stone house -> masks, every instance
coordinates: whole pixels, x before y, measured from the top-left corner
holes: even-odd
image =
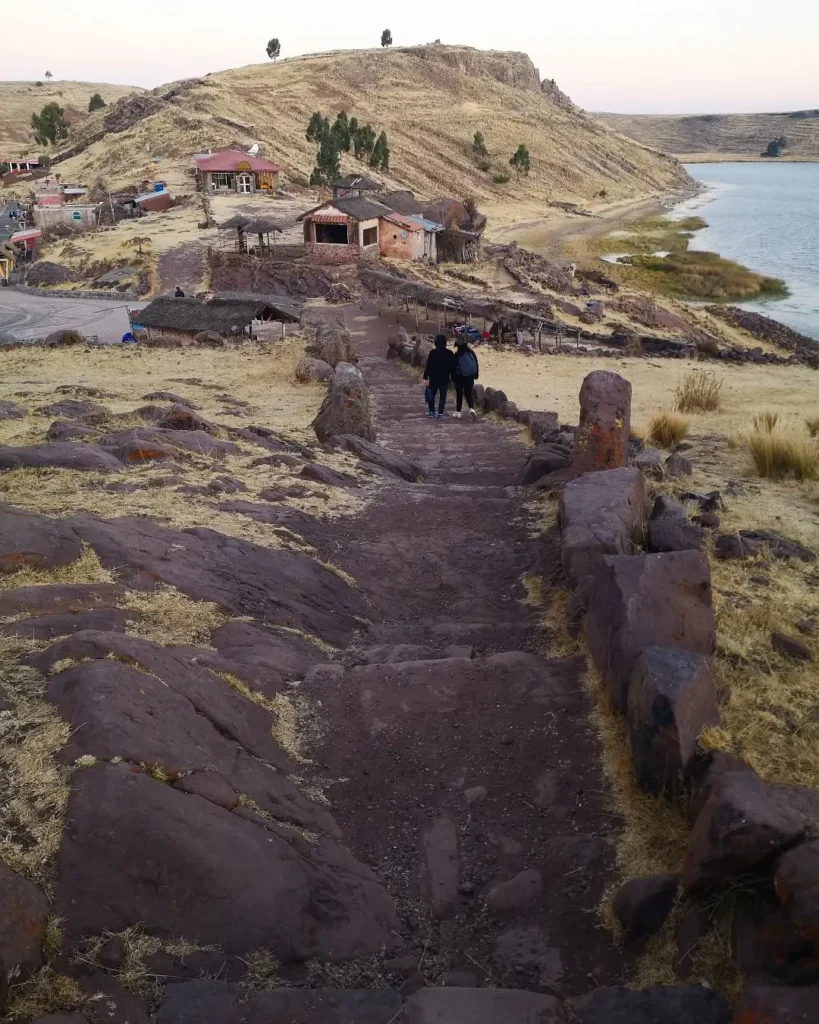
[[[437,235],[442,226],[418,216],[409,216],[397,213],[392,213],[379,218],[379,251],[380,255],[413,260],[424,260],[437,264]]]
[[[278,188],[279,166],[272,162],[250,154],[239,148],[227,148],[213,152],[199,153],[194,157],[198,184],[202,191],[213,193],[253,194],[259,191],[274,191]]]

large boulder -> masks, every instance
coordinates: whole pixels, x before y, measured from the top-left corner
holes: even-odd
[[[360,371],[350,364],[343,361],[337,365],[333,376],[329,382],[326,394],[319,411],[312,424],[318,439],[324,442],[339,434],[355,435],[374,442],[376,435],[373,409],[369,390]]]
[[[628,688],[628,721],[633,763],[638,783],[644,790],[660,794],[673,795],[683,789],[683,776],[697,751],[698,738],[703,729],[720,724],[716,690],[707,658],[691,651],[661,647],[649,647],[642,651],[637,660]]]
[[[569,482],[563,487],[560,498],[560,521],[562,530],[561,557],[563,566],[574,583],[598,570],[604,555],[627,555],[634,551],[645,522],[645,495],[643,478],[638,469],[625,467],[615,470],[587,474]]]
[[[591,588],[589,605],[585,621],[585,631],[591,654],[609,689],[615,710],[626,711],[629,684],[639,655],[648,647],[666,647],[690,651],[710,658],[716,647],[716,630],[711,594],[710,568],[707,557],[702,552],[687,551],[670,553],[627,556],[605,556]]]
[[[31,974],[41,965],[43,936],[49,909],[45,895],[31,882],[11,870],[4,861],[0,860],[0,987],[19,976]]]
[[[779,854],[797,843],[805,831],[805,818],[783,801],[752,771],[745,769],[719,772],[710,788],[692,827],[683,868],[682,880],[685,890],[698,890],[766,866]]]
[[[732,1011],[723,996],[708,988],[693,985],[689,986],[659,986],[642,990],[617,987],[601,988],[573,1002],[572,1006],[577,1024],[696,1024],[730,1024]]]
[[[696,550],[701,550],[704,544],[705,534],[704,529],[691,523],[687,519],[665,518],[657,518],[650,521],[648,525],[648,547],[650,551],[655,553],[675,551]]]
[[[183,429],[156,427],[137,427],[105,436],[99,439],[99,444],[123,462],[136,462],[149,458],[161,458],[163,452],[168,453],[178,449],[203,456],[212,455],[216,457],[239,452],[239,448],[232,442],[215,438],[209,432],[197,429]],[[76,445],[73,447],[89,447]]]
[[[186,404],[175,404],[156,422],[159,428],[178,431],[200,431],[213,436],[218,432],[216,426],[194,411],[192,407]]]
[[[538,446],[531,450],[528,455],[517,482],[521,486],[532,484],[547,474],[568,467],[571,457],[570,451],[564,447],[549,442]]]
[[[80,539],[72,528],[62,520],[47,517],[6,504],[0,504],[0,575],[11,574],[25,567],[48,569],[73,562],[79,558],[82,552],[82,545]]]
[[[407,999],[401,1018],[402,1024],[512,1024],[566,1024],[567,1020],[562,1001],[552,996],[521,990],[444,987],[446,988],[423,988]]]
[[[332,366],[323,360],[312,357],[303,357],[296,366],[295,374],[297,379],[303,382],[309,383],[314,382],[327,382],[332,376],[334,371]]]
[[[312,840],[243,806],[231,811],[199,796],[180,791],[124,764],[105,763],[75,773],[57,867],[58,878],[55,910],[63,917],[66,937],[72,944],[85,935],[120,930],[139,924],[149,933],[170,939],[182,935],[192,942],[219,945],[225,953],[242,955],[263,946],[283,962],[312,958],[343,960],[369,955],[394,945],[398,924],[389,898],[368,869],[328,836]]]
[[[333,438],[331,444],[356,454],[361,461],[382,471],[392,476],[396,476],[413,483],[423,479],[424,473],[421,467],[395,452],[365,439],[354,435],[340,435]]]
[[[628,441],[630,434],[631,384],[618,374],[611,371],[596,370],[587,375],[582,384],[580,394],[580,419],[572,463],[572,474],[578,476],[587,472],[619,468],[628,463]]]
[[[121,463],[115,456],[95,445],[66,442],[55,442],[38,445],[17,447],[0,447],[0,470],[49,467],[102,472],[121,471],[123,467]]]
[[[305,355],[324,362],[335,368],[341,363],[353,363],[357,360],[351,337],[348,331],[343,325],[331,322],[317,325],[315,338],[308,343],[305,348]]]

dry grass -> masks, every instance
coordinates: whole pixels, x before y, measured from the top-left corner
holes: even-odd
[[[754,430],[772,432],[777,425],[781,414],[775,410],[764,410],[754,414],[752,421]]]
[[[80,558],[68,564],[49,569],[40,569],[29,566],[24,567],[12,574],[0,574],[0,589],[47,585],[82,583],[84,584],[113,582],[114,578],[111,572],[103,567],[95,551],[89,545],[84,545]]]
[[[778,480],[791,477],[799,481],[816,479],[819,475],[819,445],[816,440],[795,429],[775,431],[771,428],[761,429],[757,428],[746,437],[746,446],[759,476]]]
[[[150,593],[130,592],[119,602],[119,607],[134,611],[138,616],[129,622],[128,632],[166,646],[209,646],[211,633],[229,619],[213,602],[192,600],[173,586],[161,584]]]
[[[819,416],[806,418],[806,426],[811,437],[819,437]]]
[[[689,432],[689,420],[679,413],[667,409],[653,417],[650,422],[648,435],[650,439],[662,447],[669,448],[679,443]]]
[[[684,413],[714,412],[720,408],[722,387],[725,379],[718,379],[714,371],[700,370],[692,370],[682,379],[675,392],[675,407],[677,411]]]

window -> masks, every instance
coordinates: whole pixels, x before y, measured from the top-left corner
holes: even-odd
[[[378,240],[378,232],[377,225],[363,230],[363,244],[365,247],[371,245],[376,244]]]
[[[347,224],[331,224],[315,223],[316,235],[316,242],[324,244],[335,244],[344,245],[348,244]]]
[[[224,188],[233,190],[234,186],[234,177],[233,173],[227,172],[211,172],[211,187],[214,189],[220,189]]]

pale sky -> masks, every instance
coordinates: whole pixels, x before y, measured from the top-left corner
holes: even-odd
[[[333,49],[377,46],[382,28],[390,27],[396,46],[432,41],[527,52],[539,69],[586,109],[632,113],[686,113],[778,111],[819,107],[819,3],[812,0],[691,0],[679,5],[665,0],[556,0],[540,3],[522,0],[477,3],[464,0],[419,0],[394,6],[369,0],[348,4],[325,0],[277,5],[265,0],[172,0],[136,4],[122,0],[95,0],[81,7],[58,0],[39,0],[33,12],[30,4],[12,0],[0,12],[0,79],[38,79],[49,69],[55,78],[154,86],[170,81],[266,60],[264,48],[270,36],[280,38],[283,57]]]

